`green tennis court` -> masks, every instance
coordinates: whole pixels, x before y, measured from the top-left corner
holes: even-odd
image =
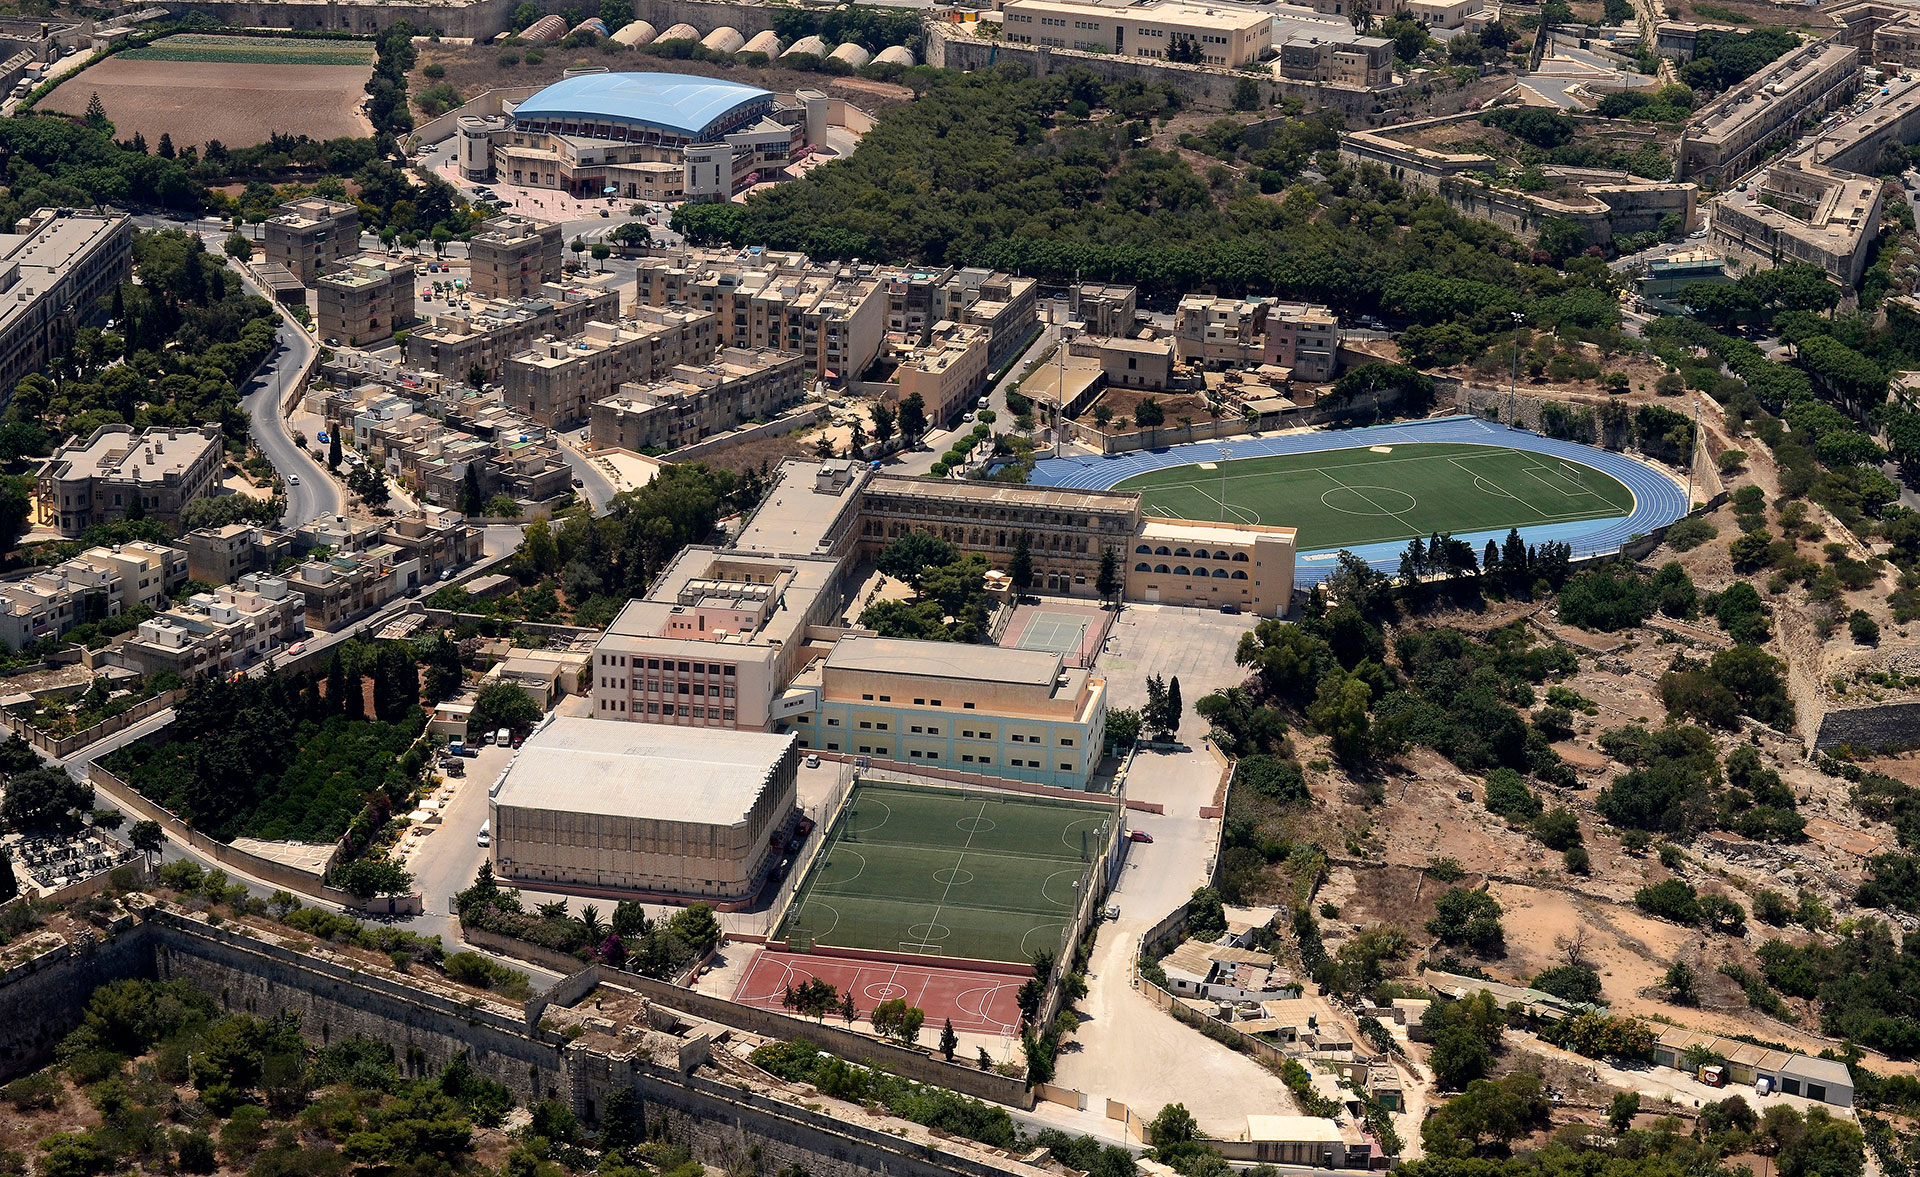
[[[1314,551],[1410,539],[1438,532],[1464,533],[1620,516],[1633,509],[1632,491],[1614,477],[1584,465],[1518,449],[1459,443],[1419,443],[1344,449],[1187,465],[1138,475],[1119,483],[1115,489],[1141,491],[1143,512],[1161,517],[1295,527],[1299,551]]]
[[[1094,861],[1114,833],[1115,811],[1109,806],[1051,801],[1018,795],[861,783],[857,784],[778,932],[791,943],[1017,963],[1043,948],[1057,949]]]

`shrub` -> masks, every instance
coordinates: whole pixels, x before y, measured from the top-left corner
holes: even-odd
[[[1635,894],[1635,904],[1648,914],[1680,924],[1691,925],[1699,923],[1702,915],[1699,897],[1693,886],[1681,880],[1670,879],[1640,889]]]

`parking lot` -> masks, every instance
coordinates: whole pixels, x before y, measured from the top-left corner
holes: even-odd
[[[1195,743],[1208,732],[1208,724],[1194,713],[1194,701],[1215,688],[1241,681],[1246,675],[1233,659],[1240,639],[1259,620],[1253,616],[1162,605],[1129,604],[1120,612],[1096,665],[1108,676],[1108,707],[1139,708],[1146,702],[1145,680],[1152,675],[1181,678],[1185,708],[1179,734],[1187,743]]]

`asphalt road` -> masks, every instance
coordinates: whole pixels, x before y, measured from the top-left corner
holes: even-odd
[[[283,320],[277,336],[276,348],[260,375],[249,385],[241,403],[250,416],[255,443],[286,482],[288,504],[282,525],[291,530],[319,517],[341,513],[344,500],[339,486],[308,452],[295,445],[281,411],[280,399],[314,352],[313,340],[303,331]]]

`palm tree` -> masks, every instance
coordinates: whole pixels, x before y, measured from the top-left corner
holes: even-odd
[[[589,946],[595,946],[605,939],[607,932],[607,926],[601,917],[596,905],[589,904],[583,907],[579,920]]]

